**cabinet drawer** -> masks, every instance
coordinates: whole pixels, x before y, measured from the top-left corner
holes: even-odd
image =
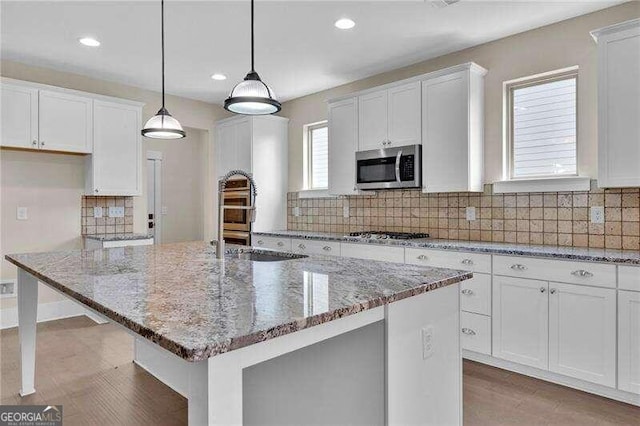
[[[307,254],[328,255],[340,256],[340,243],[333,241],[324,241],[301,239],[291,239],[291,250],[295,253]]]
[[[485,315],[491,315],[491,275],[478,273],[471,279],[463,281],[460,284],[461,295],[460,296],[461,310],[467,312]]]
[[[409,264],[430,266],[435,267],[441,267],[457,269],[470,270],[474,272],[491,273],[491,255],[464,252],[440,250],[407,248],[405,252],[405,262]]]
[[[619,288],[625,290],[640,291],[640,267],[628,266],[619,266],[618,272],[619,282]]]
[[[341,243],[341,255],[345,257],[349,257],[372,260],[393,262],[400,263],[404,263],[404,248],[386,246],[375,244],[359,244]]]
[[[267,236],[257,235],[253,237],[252,244],[254,247],[270,249],[274,250],[287,251],[291,251],[291,240],[288,238],[275,237]]]
[[[603,287],[616,288],[616,265],[571,261],[561,261],[513,256],[493,256],[493,267],[494,275],[510,276],[576,284],[584,284]]]
[[[486,316],[467,312],[462,312],[460,317],[461,331],[461,347],[464,349],[489,355],[491,355],[491,318]]]

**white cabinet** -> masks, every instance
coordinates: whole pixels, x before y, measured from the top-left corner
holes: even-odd
[[[616,378],[616,290],[550,282],[549,290],[549,371],[615,388]]]
[[[341,251],[340,248],[340,243],[335,241],[327,241],[304,239],[292,239],[291,243],[292,251],[295,253],[311,255],[325,255],[340,256]]]
[[[358,145],[358,101],[355,97],[328,104],[328,111],[328,184],[328,192],[333,195],[346,195],[358,193],[355,187],[355,155]]]
[[[419,144],[421,133],[420,108],[420,81],[413,82],[361,95],[358,99],[359,150],[367,150],[408,145]]]
[[[62,92],[39,90],[39,134],[40,148],[48,150],[83,153],[91,153],[93,142],[93,99]]]
[[[422,80],[422,122],[423,192],[462,192],[483,190],[483,109],[484,77],[486,70],[474,64],[468,64],[462,67],[456,67],[450,72]]]
[[[640,292],[623,291],[619,291],[618,300],[618,389],[625,391],[640,394]]]
[[[493,276],[493,314],[492,318],[493,344],[493,356],[522,364],[544,369],[548,369],[548,282],[542,281],[507,277]]]
[[[214,153],[217,157],[217,165],[216,176],[220,177],[232,170],[242,170],[252,174],[257,186],[258,195],[255,200],[256,208],[256,218],[251,230],[258,232],[270,231],[286,228],[286,213],[288,182],[288,119],[276,116],[255,116],[253,117],[233,117],[216,123],[215,130],[215,144]]]
[[[603,187],[629,187],[640,186],[640,112],[640,41],[640,19],[635,19],[591,32],[597,41],[598,47],[598,186]]]
[[[400,247],[384,246],[373,244],[361,244],[341,243],[341,255],[345,257],[349,257],[379,261],[386,261],[400,263],[404,263],[404,249]]]
[[[460,312],[460,318],[461,332],[460,336],[462,349],[468,350],[489,355],[491,355],[491,318],[487,316],[466,312]]]
[[[460,289],[461,294],[460,299],[460,306],[462,311],[489,316],[491,315],[491,274],[474,273],[473,278],[460,282]]]
[[[33,88],[3,83],[0,88],[1,97],[0,100],[2,106],[1,111],[1,138],[0,145],[5,147],[28,148],[39,148],[38,135],[38,90]]]
[[[93,114],[94,118],[93,131],[94,146],[93,155],[87,158],[86,189],[86,195],[107,196],[105,195],[136,196],[141,195],[141,177],[142,155],[140,131],[141,127],[141,106],[100,100],[95,100]]]
[[[274,250],[285,251],[291,251],[292,247],[291,239],[282,237],[277,237],[258,235],[254,235],[252,239],[252,244],[254,247]]]

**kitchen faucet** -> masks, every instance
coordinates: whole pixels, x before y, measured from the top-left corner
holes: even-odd
[[[255,182],[251,174],[242,170],[231,170],[218,181],[218,201],[219,205],[218,214],[218,232],[216,252],[216,256],[219,260],[224,258],[225,245],[223,235],[224,229],[224,209],[230,209],[247,210],[248,212],[250,222],[254,222],[256,213],[255,203],[255,199],[257,195],[257,190]],[[225,192],[227,182],[236,175],[244,176],[249,181],[251,196],[249,206],[224,206],[224,190]]]

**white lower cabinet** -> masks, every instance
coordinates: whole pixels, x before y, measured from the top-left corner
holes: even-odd
[[[384,261],[400,263],[404,263],[404,248],[400,247],[385,246],[373,244],[359,244],[343,243],[341,246],[341,252],[342,256],[379,261]]]
[[[491,355],[491,317],[467,312],[461,312],[460,316],[461,328],[461,345],[462,349],[468,350],[489,355]]]
[[[254,235],[252,238],[252,245],[257,248],[262,248],[274,250],[287,251],[291,251],[292,247],[291,239],[287,238],[275,237],[259,235]]]
[[[461,292],[460,301],[461,310],[467,312],[489,316],[491,315],[491,277],[489,274],[475,273],[474,274],[473,278],[461,282],[460,285]]]
[[[549,371],[615,388],[616,378],[616,290],[550,282],[549,287]]]
[[[640,292],[624,291],[619,291],[618,296],[618,388],[623,391],[635,393],[640,395]]]
[[[493,276],[493,313],[492,318],[493,356],[522,364],[544,369],[548,369],[548,283],[544,281],[499,276]]]
[[[292,251],[299,254],[326,255],[340,256],[340,243],[335,241],[325,241],[302,239],[292,239],[291,242]]]

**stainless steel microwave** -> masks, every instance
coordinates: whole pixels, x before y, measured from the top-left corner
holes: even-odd
[[[400,147],[388,148],[356,152],[356,188],[366,190],[404,188],[421,188],[421,145],[410,145]]]

